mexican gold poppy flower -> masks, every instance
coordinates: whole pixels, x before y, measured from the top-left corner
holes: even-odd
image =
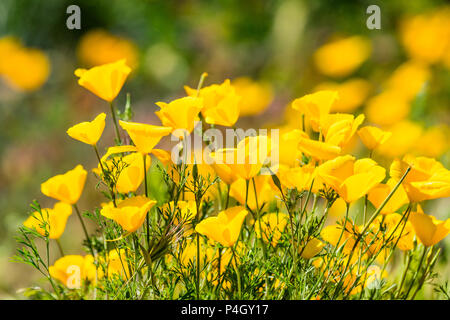
[[[448,235],[450,231],[450,218],[443,221],[437,219],[431,215],[425,214],[419,206],[417,212],[412,212],[410,216],[409,220],[414,228],[416,234],[419,240],[426,246],[432,246],[438,243]]]
[[[341,152],[341,147],[325,142],[310,139],[303,137],[299,138],[298,146],[297,146],[300,151],[310,156],[316,160],[328,160],[336,158]]]
[[[396,180],[391,178],[384,184],[381,183],[372,189],[368,194],[368,200],[378,209],[387,197],[397,184]],[[395,212],[401,207],[409,202],[409,200],[404,187],[400,185],[389,200],[382,209],[380,213],[383,214],[387,214]]]
[[[132,140],[136,146],[139,152],[143,154],[147,154],[151,152],[154,147],[161,139],[163,137],[171,133],[172,129],[171,127],[159,126],[152,125],[133,122],[128,122],[120,120],[119,123],[122,128],[127,132]]]
[[[49,267],[49,272],[51,277],[61,281],[64,285],[70,289],[77,289],[81,287],[83,281],[88,280],[94,283],[96,276],[96,268],[94,264],[94,258],[90,255],[83,256],[77,255],[67,255],[55,261],[53,265]]]
[[[67,130],[67,134],[74,139],[78,140],[84,143],[91,145],[96,145],[102,134],[105,126],[105,122],[106,114],[101,112],[94,120],[90,122],[83,122],[76,125],[72,127]]]
[[[230,185],[240,177],[233,171],[232,167],[227,164],[226,161],[227,152],[220,152],[214,155],[217,157],[223,156],[222,161],[214,161],[211,165],[211,166],[214,170],[216,174],[222,181],[228,185]]]
[[[228,247],[233,246],[238,239],[243,221],[248,212],[244,207],[240,206],[229,208],[224,211],[219,212],[218,216],[210,217],[203,220],[195,227],[195,231],[205,236],[222,244],[223,246]]]
[[[371,126],[366,126],[358,130],[358,134],[364,144],[369,150],[373,150],[377,148],[379,146],[383,144],[391,137],[392,133],[390,132],[384,131],[381,129],[377,127]]]
[[[371,52],[371,45],[370,40],[360,36],[353,36],[347,38],[341,39],[325,44],[316,51],[314,55],[314,60],[317,67],[322,74],[334,77],[343,77],[350,74],[358,68],[369,56]]]
[[[84,187],[87,175],[87,171],[80,165],[77,165],[74,169],[70,170],[64,174],[57,175],[49,179],[45,182],[41,184],[41,192],[45,195],[52,198],[56,199],[69,204],[75,204],[80,197]]]
[[[391,176],[398,181],[403,175],[409,166],[411,166],[411,170],[404,180],[403,185],[411,202],[417,202],[432,199],[450,197],[450,171],[445,168],[442,164],[434,159],[425,157],[404,156],[403,160],[395,159],[391,165],[390,170]]]
[[[83,64],[91,67],[94,66],[112,63],[121,59],[125,59],[127,63],[133,70],[137,68],[138,60],[138,48],[132,41],[126,38],[116,36],[104,30],[96,29],[86,33],[82,36],[77,48],[77,56]]]
[[[255,231],[258,238],[262,238],[264,242],[269,243],[275,247],[277,244],[288,222],[289,218],[287,214],[283,213],[269,213],[262,216],[260,221],[255,221]],[[262,234],[260,233],[262,229]]]
[[[174,130],[179,129],[183,129],[190,133],[193,131],[195,122],[199,119],[198,114],[203,107],[203,98],[187,97],[177,99],[169,103],[161,102],[155,103],[162,109],[154,113],[160,118],[163,125],[167,127],[170,127]],[[183,138],[183,132],[177,135],[179,138]]]
[[[257,196],[257,203],[256,203],[254,186],[253,185],[253,181],[249,181],[249,186],[247,204],[250,209],[255,210],[257,204],[261,208],[262,204],[266,202],[266,205],[274,199],[275,195],[275,191],[270,184],[272,178],[268,175],[254,176]],[[230,196],[234,198],[243,205],[245,204],[246,192],[246,181],[241,178],[231,184],[230,191]]]
[[[239,104],[240,116],[251,116],[260,114],[265,111],[272,101],[273,99],[273,93],[270,84],[262,82],[256,82],[249,78],[243,77],[236,79],[232,81],[232,85],[235,89],[237,95],[241,97]]]
[[[121,160],[126,164],[120,172],[116,182],[116,187],[118,192],[121,193],[135,192],[139,187],[144,179],[145,174],[144,169],[144,159],[140,153],[132,153],[121,158]],[[151,163],[151,156],[145,155],[146,166],[145,168],[147,172],[149,168]]]
[[[78,84],[96,95],[106,101],[111,102],[116,98],[131,70],[126,64],[124,59],[114,62],[94,67],[88,70],[79,68],[75,70],[75,75],[79,77]]]
[[[24,222],[24,226],[35,230],[44,237],[47,232],[50,239],[56,239],[60,238],[64,231],[68,217],[72,214],[72,206],[63,202],[59,202],[54,205],[53,209],[47,208],[41,210],[41,214],[35,212]],[[41,227],[45,225],[46,227],[46,231]]]
[[[144,196],[137,196],[132,198],[128,198],[119,202],[115,208],[111,203],[104,205],[100,212],[104,216],[115,221],[124,229],[129,232],[133,232],[140,228],[144,222],[148,212],[157,202],[149,199]]]
[[[107,263],[108,278],[114,275],[118,275],[123,278],[126,277],[127,279],[130,275],[130,272],[128,268],[128,264],[126,263],[127,259],[127,254],[130,255],[130,252],[127,253],[127,249],[113,249],[108,252]],[[99,278],[104,275],[102,273]]]
[[[271,140],[266,136],[250,136],[252,137],[247,137],[239,142],[236,148],[231,148],[221,149],[214,153],[210,153],[216,164],[222,164],[224,161],[237,175],[246,180],[248,180],[257,175],[261,169],[264,163],[269,156],[271,148]]]
[[[359,78],[353,78],[341,83],[329,82],[325,82],[320,84],[314,88],[314,92],[318,91],[329,90],[338,92],[339,98],[331,107],[331,112],[342,112],[351,113],[355,111],[356,109],[362,105],[368,96],[371,90],[371,84],[366,80]]]
[[[397,247],[401,250],[405,251],[414,249],[414,239],[415,233],[412,225],[410,221],[403,221],[401,224],[402,215],[397,213],[391,213],[384,216],[378,216],[372,223],[370,227],[373,235],[378,234],[378,239],[375,239],[374,242],[378,249],[382,247],[383,243],[387,239],[391,238],[391,243],[397,243]]]
[[[317,132],[321,130],[322,123],[330,111],[332,106],[338,98],[338,93],[335,91],[331,91],[325,90],[323,91],[319,91],[315,93],[306,95],[300,98],[295,99],[292,103],[292,108],[296,110],[305,115],[310,122],[313,130]]]
[[[341,156],[333,160],[330,160],[319,166],[317,170],[317,175],[320,176],[327,185],[332,188],[348,203],[352,203],[365,195],[385,178],[385,169],[377,165],[376,162],[368,158],[356,160],[350,155]]]
[[[311,164],[300,167],[288,168],[280,165],[278,176],[282,185],[289,189],[293,189],[295,188],[299,191],[309,190],[313,181],[315,177],[315,167]],[[314,192],[318,191],[317,188],[323,186],[318,186],[315,182],[312,189],[313,193]]]
[[[358,128],[364,120],[365,116],[362,114],[356,117],[356,119],[353,115],[345,114],[331,114],[326,116],[323,122],[322,131],[325,137],[325,142],[332,145],[338,146],[342,148],[346,146],[350,141],[355,134]]]
[[[316,238],[312,238],[307,242],[305,246],[302,246],[299,250],[301,253],[301,257],[305,259],[310,259],[314,257],[318,254],[319,254],[325,245],[326,244],[322,241]]]
[[[295,129],[282,133],[278,144],[275,145],[274,148],[278,148],[279,162],[281,165],[285,165],[291,167],[298,166],[301,162],[302,158],[302,154],[297,148],[301,138],[308,138],[306,133],[298,129]]]

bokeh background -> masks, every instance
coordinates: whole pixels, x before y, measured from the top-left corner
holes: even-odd
[[[202,72],[209,72],[205,84],[220,83],[228,78],[242,90],[259,98],[239,121],[236,126],[258,128],[276,125],[297,126],[300,119],[286,108],[293,99],[323,88],[333,88],[339,91],[342,100],[333,112],[366,113],[366,122],[378,125],[392,132],[394,136],[373,157],[387,167],[393,158],[409,153],[434,157],[450,168],[449,136],[450,113],[450,8],[446,1],[431,0],[345,1],[178,0],[76,1],[54,0],[1,0],[0,5],[0,298],[21,298],[20,288],[39,283],[40,276],[31,268],[10,261],[16,247],[14,237],[17,229],[30,213],[29,204],[36,198],[44,207],[53,204],[40,193],[40,183],[81,163],[88,169],[96,165],[95,155],[88,152],[85,145],[72,140],[64,133],[71,125],[92,119],[99,112],[108,112],[107,104],[79,86],[73,72],[78,67],[89,67],[125,58],[133,71],[117,101],[117,106],[122,110],[129,92],[136,121],[160,124],[153,112],[159,109],[153,102],[166,101],[185,95],[183,85],[195,87]],[[80,250],[76,235],[80,230],[73,215],[61,240],[67,251],[75,253]],[[81,30],[68,30],[66,26],[66,7],[76,3],[81,9]],[[366,8],[373,3],[381,7],[381,30],[368,30]],[[450,217],[449,199],[443,199],[425,207],[427,212],[442,219]],[[95,183],[91,178],[79,203],[82,210],[99,199],[99,195],[93,191]],[[449,239],[441,243],[443,251],[439,268],[445,280],[449,278]],[[352,153],[367,156],[359,141],[354,143]],[[113,130],[108,121],[103,141],[112,141]],[[158,181],[156,175],[152,181],[152,192],[157,193]]]

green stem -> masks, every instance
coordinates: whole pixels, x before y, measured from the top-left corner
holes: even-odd
[[[73,204],[73,208],[74,207],[81,224],[87,241],[89,245],[89,246],[92,256],[96,256],[94,255],[94,251],[92,247],[92,242],[91,244],[90,238],[88,234],[87,229],[82,218],[82,217],[76,204]]]
[[[407,291],[405,296],[405,300],[406,300],[416,280],[421,268],[427,252],[428,252],[428,247],[424,247],[423,253],[422,254],[416,271],[414,275],[410,285]],[[425,271],[424,269],[424,275],[425,273],[426,269]],[[418,289],[420,287],[419,285]]]
[[[111,102],[109,103],[112,116],[114,125],[115,127],[116,135],[118,144],[121,145],[121,139],[116,116],[115,109],[113,103],[114,102]]]

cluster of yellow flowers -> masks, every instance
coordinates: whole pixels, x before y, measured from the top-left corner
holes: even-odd
[[[184,164],[180,167],[173,163],[170,152],[155,148],[162,138],[171,134],[185,141],[194,130],[195,122],[201,119],[206,125],[234,127],[240,116],[257,114],[264,110],[273,98],[271,90],[245,79],[202,87],[205,73],[196,89],[185,86],[186,96],[169,102],[156,102],[160,109],[156,113],[162,125],[155,125],[117,120],[113,104],[132,69],[122,60],[75,71],[79,84],[110,104],[117,137],[116,143],[101,156],[97,144],[105,128],[106,114],[101,112],[94,120],[77,124],[67,130],[69,136],[94,148],[99,164],[93,171],[108,190],[110,202],[101,204],[100,215],[118,224],[124,231],[120,238],[133,234],[146,234],[149,243],[149,212],[154,206],[167,215],[178,207],[181,213],[174,221],[194,225],[181,233],[188,240],[187,246],[179,247],[183,267],[196,259],[200,271],[200,260],[220,261],[207,278],[227,288],[229,281],[222,282],[221,276],[229,262],[238,272],[239,256],[245,255],[248,249],[240,238],[243,225],[254,226],[255,237],[274,248],[286,237],[292,242],[294,264],[296,257],[314,260],[313,265],[323,272],[323,277],[343,286],[348,294],[355,294],[375,280],[387,276],[384,269],[370,262],[361,282],[358,267],[347,274],[349,266],[373,259],[382,267],[389,259],[390,251],[386,250],[387,239],[402,251],[413,250],[417,241],[428,249],[450,233],[450,219],[442,221],[423,212],[420,202],[450,196],[450,171],[433,158],[409,155],[393,160],[387,176],[386,169],[372,158],[374,150],[382,150],[395,133],[370,125],[362,126],[366,116],[332,112],[337,111],[353,111],[366,97],[356,97],[339,104],[340,91],[357,90],[364,96],[369,89],[363,80],[355,79],[341,85],[329,84],[314,93],[295,99],[290,106],[296,115],[289,127],[283,129],[276,147],[279,155],[279,165],[270,169],[277,170],[273,177],[259,174],[273,150],[271,137],[261,135],[243,138],[235,148],[220,149],[210,153],[213,163]],[[74,169],[51,178],[41,185],[42,194],[58,200],[54,207],[35,212],[24,224],[51,239],[61,238],[73,206],[83,227],[91,254],[85,256],[67,255],[57,260],[49,270],[51,276],[69,287],[77,287],[81,278],[95,283],[101,278],[114,275],[127,276],[131,272],[120,259],[131,254],[127,249],[111,250],[108,255],[108,270],[98,268],[100,261],[76,204],[82,194],[88,172],[79,164]],[[369,102],[367,112],[372,123],[385,126],[398,122],[406,115],[396,106],[409,105],[428,73],[413,61],[398,69],[387,83],[385,91]],[[293,191],[309,195],[299,213],[304,215],[311,193],[314,197],[313,212],[319,200],[325,203],[324,220],[328,211],[341,202],[346,213],[343,221],[325,226],[320,232],[298,243],[293,234],[293,208],[288,205],[288,195]],[[346,76],[365,60],[370,52],[370,45],[358,36],[322,47],[314,57],[321,72],[333,77]],[[151,154],[165,166],[165,171],[173,182],[182,185],[183,199],[173,196],[167,203],[158,206],[156,201],[149,198],[147,175],[152,159]],[[349,218],[349,207],[361,198],[365,199],[364,222],[359,226]],[[348,153],[349,147],[358,136],[370,152],[370,157],[358,159]],[[386,99],[397,98],[400,89],[404,93],[398,105],[386,104],[391,112],[401,112],[398,118],[377,115]],[[347,55],[344,60],[330,63],[328,57],[338,47],[349,51],[355,45],[355,55]],[[207,199],[218,202],[202,221],[199,213]],[[420,81],[405,86],[400,79],[420,72]],[[210,189],[199,193],[198,179],[206,181],[216,178]],[[331,253],[342,250],[345,264],[339,263]],[[376,209],[372,215],[367,215],[368,201]],[[73,266],[77,266],[78,278],[73,278]],[[328,243],[332,250],[320,255]],[[136,194],[144,181],[143,195]],[[244,155],[244,163],[237,161],[239,155]],[[219,253],[212,249],[220,243]],[[257,161],[249,161],[257,153]],[[205,259],[199,257],[200,247]]]

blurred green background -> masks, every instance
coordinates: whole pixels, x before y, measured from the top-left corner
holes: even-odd
[[[125,93],[129,91],[136,120],[159,125],[159,121],[154,115],[156,101],[166,101],[184,95],[183,85],[195,87],[202,72],[208,72],[207,84],[243,76],[270,83],[275,97],[269,107],[260,115],[240,119],[239,126],[283,124],[284,109],[292,99],[310,92],[319,84],[329,78],[319,72],[312,61],[315,50],[335,37],[359,35],[369,39],[373,48],[369,59],[350,76],[367,79],[374,87],[371,94],[375,95],[380,90],[379,85],[401,64],[409,59],[400,39],[399,26],[404,17],[441,9],[448,2],[435,0],[349,1],[317,0],[313,1],[207,0],[130,0],[124,1],[88,0],[82,1],[48,0],[1,0],[0,5],[0,37],[13,36],[20,40],[23,46],[40,49],[50,60],[50,74],[45,83],[34,90],[24,91],[13,88],[4,80],[0,84],[0,298],[20,297],[19,289],[33,284],[40,277],[32,268],[10,262],[15,249],[14,235],[18,227],[30,213],[29,203],[36,198],[45,207],[53,203],[40,193],[40,184],[51,176],[67,171],[80,162],[88,169],[96,165],[95,155],[88,152],[86,146],[70,139],[65,133],[68,127],[107,111],[107,104],[79,86],[72,72],[78,67],[89,67],[91,62],[109,55],[95,45],[82,49],[80,43],[91,31],[102,30],[107,34],[124,40],[131,47],[136,60],[134,70],[118,99],[119,109],[125,105]],[[430,66],[433,75],[427,91],[414,101],[409,118],[425,127],[450,124],[450,78],[448,66],[437,63]],[[381,7],[381,30],[369,30],[366,26],[366,7],[375,3]],[[66,26],[66,7],[76,3],[81,9],[81,30],[69,30]],[[66,231],[61,240],[64,246],[76,252],[79,245],[71,235],[79,231],[75,218],[71,217]],[[450,215],[448,198],[430,206],[441,219]],[[99,200],[99,195],[91,191],[83,194],[79,207],[87,209],[89,204]],[[444,276],[448,277],[448,238],[441,259]],[[447,146],[437,157],[449,169],[449,154]],[[111,141],[114,132],[108,124],[103,141]],[[93,189],[92,178],[84,190]],[[364,103],[355,112],[364,112]],[[343,82],[349,76],[337,79]]]

